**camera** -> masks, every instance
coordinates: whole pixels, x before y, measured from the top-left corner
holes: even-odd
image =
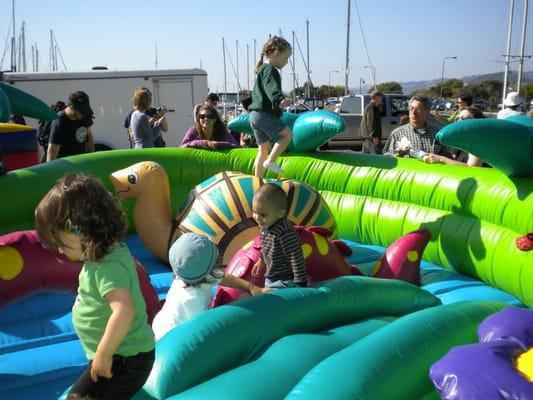
[[[163,115],[167,112],[167,109],[165,105],[160,105],[157,109],[157,113],[162,116]]]

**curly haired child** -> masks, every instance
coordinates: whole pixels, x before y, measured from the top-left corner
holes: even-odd
[[[150,373],[155,358],[153,333],[147,322],[146,306],[140,289],[134,261],[128,249],[121,241],[127,226],[125,215],[117,202],[98,180],[80,173],[74,173],[61,178],[44,197],[35,210],[36,228],[43,243],[56,249],[71,259],[83,260],[84,264],[80,273],[78,293],[72,311],[73,325],[89,361],[88,365],[69,392],[67,399],[93,398],[118,400],[131,398],[142,386]]]

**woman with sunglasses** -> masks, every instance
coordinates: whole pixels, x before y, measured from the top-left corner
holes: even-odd
[[[239,145],[233,136],[228,132],[217,111],[208,105],[204,104],[197,109],[195,125],[189,129],[180,143],[180,147],[188,147],[214,149],[225,149],[239,147]]]

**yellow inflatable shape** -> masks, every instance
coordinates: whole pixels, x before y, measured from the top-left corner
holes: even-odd
[[[11,280],[18,276],[21,272],[23,268],[24,264],[23,258],[17,250],[11,246],[2,246],[0,249],[0,279],[7,280]]]
[[[316,244],[317,249],[321,255],[326,255],[329,251],[329,243],[327,239],[325,237],[313,232],[313,237],[316,243]]]
[[[304,259],[306,259],[312,252],[312,246],[306,243],[301,246],[303,254]]]
[[[416,250],[412,250],[408,252],[407,256],[408,260],[412,262],[416,262],[419,258],[419,254]]]
[[[35,128],[25,125],[9,123],[0,123],[0,133],[4,133],[5,132],[9,133],[16,132],[32,130],[36,129]]]
[[[533,346],[528,352],[523,353],[517,358],[516,365],[517,370],[531,382],[533,382]]]

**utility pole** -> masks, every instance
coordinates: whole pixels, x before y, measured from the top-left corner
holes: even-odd
[[[349,90],[348,86],[349,78],[349,54],[350,32],[350,22],[351,4],[351,0],[347,0],[348,9],[347,16],[347,30],[346,51],[345,73],[345,87],[344,94],[348,96]]]
[[[510,0],[509,21],[508,27],[507,48],[505,56],[505,61],[504,80],[503,84],[502,103],[502,107],[504,101],[506,97],[508,80],[509,71],[510,55],[511,48],[512,26],[513,22],[514,4],[514,0]]]
[[[521,49],[519,61],[519,68],[518,75],[517,92],[520,94],[522,79],[524,59],[525,58],[524,54],[525,50],[525,41],[527,26],[528,3],[528,0],[524,0],[523,19],[522,28],[521,45]]]

